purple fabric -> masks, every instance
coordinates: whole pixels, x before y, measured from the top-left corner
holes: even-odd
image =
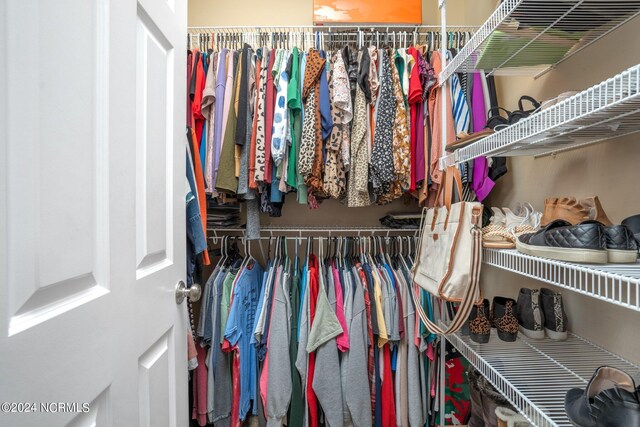
[[[215,106],[214,127],[214,138],[213,142],[214,148],[213,165],[214,163],[212,186],[215,187],[222,145],[221,137],[223,122],[224,102],[227,71],[225,66],[226,62],[227,49],[222,49],[219,55],[219,64],[217,72],[215,92],[216,100]]]
[[[481,156],[474,159],[472,187],[479,201],[483,201],[489,194],[495,185],[495,182],[488,177],[488,163],[486,157]],[[474,76],[472,96],[471,100],[473,120],[473,128],[474,132],[482,131],[486,126],[487,112],[485,109],[484,96],[482,86],[481,74],[476,72]]]
[[[480,74],[481,73],[475,72],[474,77],[471,104],[473,119],[473,131],[476,132],[482,131],[486,127],[487,113],[485,110],[484,96],[482,86],[482,82]]]
[[[416,125],[417,129],[416,142],[416,156],[417,160],[416,175],[416,182],[424,181],[425,177],[425,161],[424,138],[424,103],[419,103],[414,106],[417,108],[417,116]],[[411,108],[414,108],[413,104]]]

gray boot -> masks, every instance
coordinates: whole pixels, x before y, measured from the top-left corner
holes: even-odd
[[[520,332],[532,339],[544,339],[545,335],[544,326],[544,314],[541,307],[541,294],[540,290],[536,289],[521,288],[516,305],[515,314],[518,320]]]
[[[561,293],[552,290],[547,288],[541,288],[542,311],[544,315],[544,325],[545,331],[548,337],[554,340],[566,340],[567,336],[568,324],[568,320],[564,308]]]

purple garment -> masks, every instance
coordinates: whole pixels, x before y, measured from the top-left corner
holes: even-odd
[[[224,102],[227,72],[225,64],[228,51],[227,49],[222,49],[219,55],[219,65],[217,71],[215,93],[216,98],[214,122],[214,136],[213,143],[214,147],[213,166],[213,174],[212,185],[214,189],[215,187],[222,145],[221,137],[222,132],[224,109]]]
[[[495,185],[495,182],[488,177],[488,163],[486,157],[481,156],[474,159],[473,173],[472,188],[476,194],[479,201],[483,201],[489,194]],[[487,115],[485,109],[484,96],[482,88],[482,78],[480,73],[474,73],[473,89],[471,102],[473,119],[473,129],[475,133],[486,128]]]
[[[417,162],[416,171],[416,182],[424,181],[425,177],[425,164],[424,129],[424,110],[425,104],[419,102],[415,107],[417,108],[416,131],[417,132],[416,139],[416,158]]]

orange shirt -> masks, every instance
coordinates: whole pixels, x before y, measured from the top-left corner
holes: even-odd
[[[205,237],[206,239],[207,231],[207,210],[204,180],[199,150],[193,150],[193,157],[195,166],[194,168],[196,184],[198,195],[198,199],[203,229]],[[203,253],[203,265],[209,265],[210,263],[209,255],[207,249]],[[191,132],[195,142],[196,132],[192,127]]]

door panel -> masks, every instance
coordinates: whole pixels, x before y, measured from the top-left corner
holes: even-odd
[[[170,168],[174,161],[172,147],[174,143],[173,135],[172,104],[169,102],[175,89],[172,77],[175,65],[173,50],[169,42],[143,9],[138,7],[136,56],[137,72],[136,81],[137,86],[136,101],[136,201],[136,231],[137,235],[136,244],[137,274],[139,278],[171,263],[173,218],[171,193],[166,190],[172,187]]]
[[[105,35],[106,13],[98,1],[67,0],[62,2],[9,2],[6,17],[7,27],[22,29],[7,36],[7,65],[6,127],[8,142],[20,143],[7,154],[7,176],[20,179],[9,179],[7,188],[8,254],[9,308],[9,335],[13,335],[101,296],[107,292],[109,286],[108,227],[108,206],[105,192],[98,191],[101,185],[108,185],[108,167],[105,154],[108,140],[105,112],[108,102],[108,83],[104,74],[95,72],[108,63],[107,40]],[[69,26],[59,17],[69,13],[79,18],[78,26]],[[84,57],[68,47],[68,40],[78,38],[78,50],[92,53]],[[45,248],[54,243],[57,250],[48,252]]]
[[[175,365],[174,354],[170,351],[173,347],[173,333],[166,333],[141,356],[139,363],[139,386],[140,406],[139,410],[141,427],[151,427],[176,426],[171,420],[175,420],[176,404],[175,394],[171,385],[174,380]]]
[[[81,410],[28,413],[0,413],[0,425],[23,426],[187,426],[188,420],[185,307],[175,305],[174,290],[177,281],[185,279],[184,130],[186,0],[159,2],[127,0],[10,0],[0,2],[0,127],[3,142],[0,146],[0,289],[0,402],[77,403]],[[82,412],[82,403],[89,403],[90,412]]]

